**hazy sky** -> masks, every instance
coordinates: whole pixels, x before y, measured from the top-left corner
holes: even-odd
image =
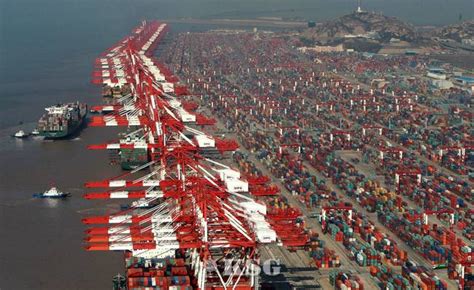
[[[0,0],[0,7],[6,3],[11,8],[13,13],[6,12],[8,9],[0,9],[0,17],[4,20],[18,13],[22,14],[30,12],[33,18],[37,13],[49,16],[49,12],[60,11],[72,17],[98,17],[103,16],[105,20],[114,15],[124,18],[141,18],[145,17],[162,18],[191,17],[253,17],[264,16],[303,17],[307,19],[322,20],[348,13],[356,7],[357,0],[40,0]],[[461,13],[464,19],[474,19],[474,0],[362,0],[362,5],[364,9],[383,12],[388,15],[396,16],[415,24],[443,24],[457,22]]]

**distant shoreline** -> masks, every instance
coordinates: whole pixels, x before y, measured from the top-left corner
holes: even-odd
[[[208,19],[192,18],[180,18],[164,19],[161,21],[168,23],[188,24],[209,25],[223,25],[246,26],[288,28],[307,28],[309,20],[285,20],[281,18],[277,17],[260,17],[258,18],[241,18],[243,19],[235,18],[212,18]],[[431,30],[444,26],[442,25],[431,25],[425,24],[419,25],[415,25],[411,24],[419,31],[427,30]],[[320,25],[324,22],[315,22],[316,26]]]
[[[288,28],[303,28],[307,27],[307,22],[301,21],[290,21],[270,18],[266,19],[206,19],[184,18],[179,19],[168,19],[163,21],[171,24],[174,23],[192,24],[215,25],[225,25],[246,26],[265,27]]]

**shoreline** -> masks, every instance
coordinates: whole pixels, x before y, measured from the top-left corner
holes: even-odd
[[[301,21],[289,21],[277,19],[207,19],[185,18],[180,18],[178,19],[165,19],[162,21],[171,24],[187,24],[210,25],[222,25],[245,26],[253,26],[283,28],[307,28],[307,22]]]

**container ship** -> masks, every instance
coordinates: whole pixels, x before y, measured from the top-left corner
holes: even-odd
[[[48,112],[42,116],[38,122],[38,127],[39,135],[49,139],[57,139],[69,136],[78,130],[82,125],[87,113],[87,105],[77,102],[76,103],[58,104],[44,109]]]
[[[120,164],[123,170],[132,170],[137,168],[149,162],[149,159],[147,143],[143,140],[137,137],[130,136],[120,140],[120,144],[134,145],[130,148],[121,148],[119,152],[120,158]]]

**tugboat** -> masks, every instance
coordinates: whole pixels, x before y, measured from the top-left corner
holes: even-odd
[[[65,198],[69,196],[71,194],[59,191],[56,187],[53,186],[48,190],[42,193],[32,195],[34,196],[32,197],[39,198]]]
[[[36,127],[31,133],[31,135],[36,136],[38,136],[40,133],[38,129]]]
[[[26,133],[22,130],[19,130],[19,131],[12,135],[12,137],[18,138],[21,139],[26,138],[30,135]]]

